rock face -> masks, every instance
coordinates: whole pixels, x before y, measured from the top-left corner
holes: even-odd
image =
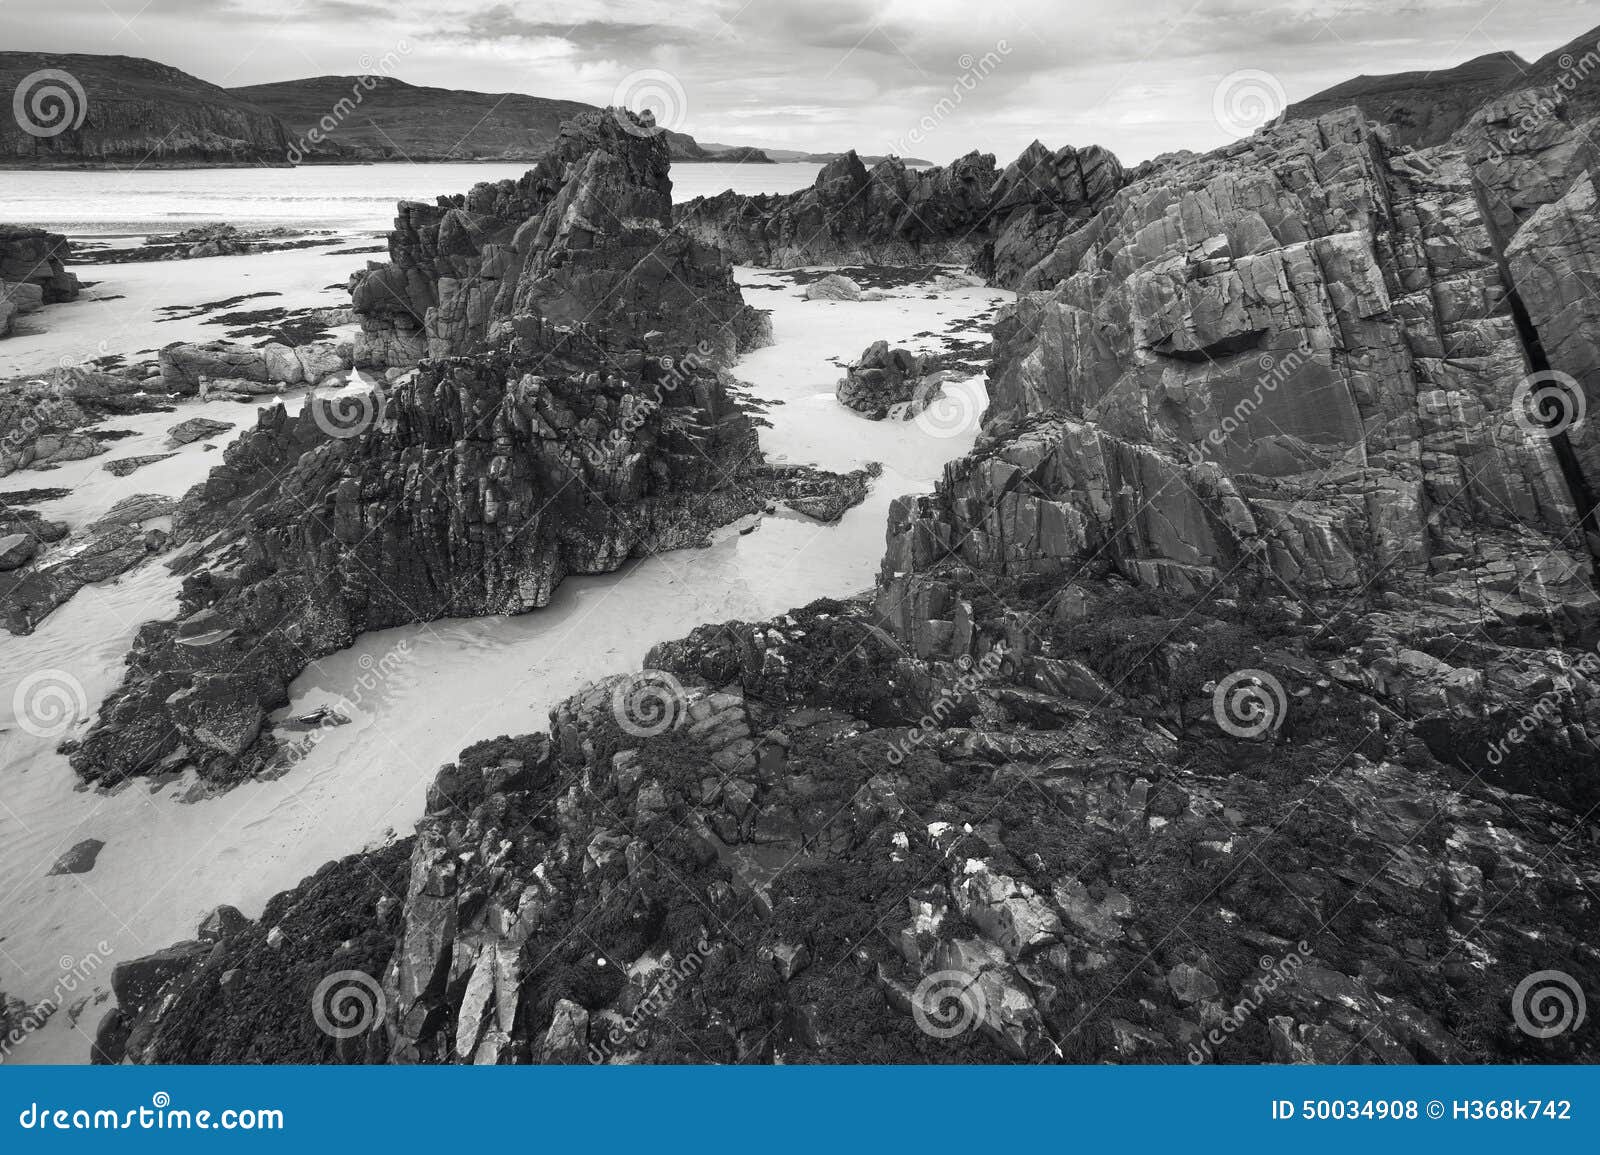
[[[1005,287],[1016,287],[1027,269],[1088,219],[1121,188],[1127,178],[1115,155],[1095,145],[1080,150],[1067,146],[1053,153],[1036,139],[1001,175],[990,193],[992,241],[978,264],[979,271]]]
[[[905,574],[935,563],[944,548],[956,548],[968,563],[1012,573],[1064,571],[1098,556],[1140,583],[1195,595],[1255,566],[1306,595],[1410,577],[1445,605],[1495,605],[1507,613],[1590,613],[1595,601],[1578,500],[1563,475],[1558,442],[1528,429],[1513,401],[1519,383],[1532,369],[1463,151],[1394,155],[1356,112],[1282,126],[1222,152],[1175,164],[1130,187],[1023,276],[1029,291],[997,325],[989,451],[954,465],[934,503],[903,501],[886,567]]]
[[[309,661],[349,645],[360,632],[440,617],[524,612],[544,606],[566,575],[611,572],[633,556],[703,543],[709,531],[779,500],[833,518],[864,495],[864,480],[763,465],[753,425],[730,401],[720,363],[740,345],[752,319],[725,265],[698,245],[666,235],[665,142],[624,132],[612,116],[596,114],[573,126],[555,152],[521,182],[554,198],[518,230],[518,276],[504,282],[507,313],[470,355],[442,356],[367,396],[313,399],[297,417],[276,406],[224,452],[224,463],[184,499],[173,518],[176,544],[209,542],[184,585],[180,619],[143,628],[124,679],[71,759],[84,778],[103,782],[191,763],[213,781],[230,782],[267,767],[279,749],[262,731],[266,713],[287,703],[286,685]],[[194,360],[169,348],[161,355],[165,382],[188,376]],[[704,289],[703,310],[681,300],[685,283]],[[450,210],[439,235],[451,235],[465,210]],[[587,223],[598,218],[624,222],[605,234]],[[652,239],[670,252],[648,254]]]
[[[1600,1037],[1570,1014],[1555,1032],[1530,1030],[1529,980],[1554,971],[1578,990],[1600,989],[1593,944],[1600,862],[1590,821],[1600,800],[1600,610],[1586,538],[1586,443],[1524,414],[1515,395],[1528,374],[1566,372],[1583,388],[1598,327],[1569,289],[1588,261],[1592,169],[1563,116],[1538,141],[1503,136],[1493,109],[1440,149],[1398,150],[1355,109],[1282,126],[1204,157],[1176,155],[1151,168],[1025,270],[1026,293],[997,327],[984,434],[930,496],[898,500],[874,597],[815,604],[767,622],[709,625],[648,655],[645,673],[591,685],[553,711],[549,734],[479,743],[439,772],[391,903],[294,949],[336,971],[340,941],[373,942],[383,1009],[349,1048],[403,1062],[1594,1062]],[[252,974],[249,944],[174,975],[131,1025],[145,1062],[240,1056],[192,1027],[221,1018],[234,1041],[306,1016],[304,992]],[[278,1032],[277,1059],[313,1062],[329,1043]],[[324,901],[317,879],[273,901],[279,910]],[[366,856],[380,878],[399,847]]]
[[[789,195],[742,195],[731,191],[679,205],[674,216],[682,228],[706,243],[719,247],[737,263],[783,268],[819,264],[919,264],[952,263],[975,267],[1006,286],[1118,189],[1124,176],[1115,156],[1100,148],[1064,148],[1054,154],[1036,141],[1003,174],[997,173],[992,155],[972,153],[942,168],[912,170],[893,157],[868,170],[853,151],[825,165],[811,188]]]
[[[0,121],[0,163],[27,165],[72,165],[123,162],[152,166],[204,164],[288,164],[289,141],[280,122],[271,114],[179,70],[149,60],[120,56],[0,51],[0,87],[14,95],[19,114]],[[37,76],[40,72],[67,73],[76,87],[58,79]],[[26,130],[25,120],[37,131]]]
[[[0,338],[10,333],[16,316],[33,311],[44,305],[73,300],[78,296],[80,286],[76,275],[65,271],[64,261],[70,258],[70,244],[63,236],[32,227],[0,224]]]
[[[656,349],[651,333],[670,334],[682,349],[707,345],[704,357],[722,362],[770,340],[765,315],[743,304],[726,261],[712,248],[671,227],[670,155],[663,135],[649,133],[650,123],[621,110],[587,112],[566,124],[552,150],[519,180],[480,184],[463,196],[441,197],[435,206],[403,201],[389,243],[391,262],[354,275],[350,292],[364,331],[356,349],[356,364],[377,367],[410,366],[421,358],[466,353],[507,332],[513,318],[535,313],[558,325],[587,324],[611,350]]]

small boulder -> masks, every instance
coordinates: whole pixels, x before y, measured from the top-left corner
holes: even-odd
[[[174,444],[184,445],[228,432],[235,427],[233,423],[217,421],[205,418],[195,417],[182,422],[170,428],[168,434]]]
[[[170,458],[175,454],[168,454],[145,455],[119,459],[107,462],[102,466],[106,471],[117,477],[125,477],[144,467]]]
[[[588,1046],[589,1014],[583,1007],[567,999],[560,999],[556,1004],[551,1025],[538,1051],[538,1061],[548,1064],[578,1063],[584,1061]]]
[[[810,300],[857,301],[861,300],[862,292],[858,283],[840,274],[829,274],[810,284],[806,287],[804,298]]]
[[[213,943],[225,940],[251,924],[250,920],[232,905],[223,904],[216,907],[203,917],[197,929],[197,937],[201,942]]]
[[[0,572],[14,570],[29,562],[36,555],[38,543],[30,534],[16,533],[0,538]]]
[[[106,844],[100,839],[87,839],[80,842],[61,855],[48,872],[48,876],[86,873],[93,869],[99,853]]]

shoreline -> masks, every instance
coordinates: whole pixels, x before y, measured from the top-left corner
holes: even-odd
[[[405,157],[271,163],[264,161],[245,162],[241,161],[215,162],[187,161],[132,161],[125,165],[115,160],[24,164],[11,161],[0,161],[0,171],[41,172],[112,172],[124,174],[141,171],[171,171],[225,169],[260,169],[277,170],[307,168],[355,168],[397,164],[428,165],[535,164],[541,154],[450,158]],[[732,166],[776,166],[790,164],[822,166],[823,162],[766,160],[674,157],[673,166],[688,164],[720,164]]]

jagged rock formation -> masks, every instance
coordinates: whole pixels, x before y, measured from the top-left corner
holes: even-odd
[[[1563,605],[1586,614],[1595,601],[1577,501],[1562,472],[1556,442],[1526,425],[1513,396],[1531,369],[1471,173],[1459,149],[1395,155],[1353,110],[1312,122],[1293,122],[1218,153],[1169,167],[1119,193],[1104,210],[1025,275],[1029,292],[996,328],[999,367],[991,382],[993,450],[953,466],[936,512],[908,513],[891,551],[899,570],[912,571],[947,542],[974,564],[1026,569],[1100,555],[1145,584],[1197,594],[1256,562],[1306,596],[1411,574],[1443,602],[1542,613]]]
[[[867,348],[847,369],[835,391],[840,403],[874,420],[886,418],[893,407],[902,405],[918,409],[925,408],[930,393],[937,392],[940,382],[933,382],[928,390],[922,388],[924,379],[933,373],[937,360],[934,355],[919,355],[902,348],[890,349],[886,341],[880,340]]]
[[[765,315],[742,304],[727,262],[714,250],[671,226],[670,160],[665,141],[626,111],[587,112],[568,123],[550,152],[519,180],[477,185],[465,196],[441,197],[436,207],[403,201],[389,242],[391,262],[354,275],[350,292],[363,329],[355,354],[358,366],[408,366],[420,359],[467,352],[505,330],[513,317],[534,312],[564,324],[584,322],[616,351],[651,347],[650,334],[659,330],[687,336],[684,348],[704,347],[701,359],[719,362],[771,340]]]
[[[474,346],[472,355],[437,357],[366,398],[313,399],[296,418],[277,406],[224,452],[224,464],[187,495],[174,516],[173,535],[189,567],[178,621],[146,624],[129,659],[130,670],[71,759],[84,778],[101,782],[191,764],[212,781],[232,782],[272,764],[278,744],[262,731],[268,712],[287,703],[286,686],[309,661],[349,645],[360,632],[442,617],[522,612],[544,606],[565,576],[613,571],[632,556],[702,543],[710,530],[780,501],[827,519],[865,496],[865,474],[840,477],[763,464],[752,423],[730,401],[721,362],[749,340],[758,324],[716,254],[666,232],[666,142],[624,131],[612,115],[596,113],[569,125],[556,149],[521,181],[474,191],[542,205],[504,246],[487,242],[477,256],[502,272],[503,300],[488,313],[461,304],[478,291],[452,281],[428,316],[434,343]],[[261,352],[171,346],[162,353],[163,380],[173,386],[207,358],[260,358]],[[450,237],[474,222],[468,209],[441,212],[433,237]],[[367,277],[401,284],[422,267],[406,263]],[[397,254],[419,234],[402,230],[393,243]],[[695,308],[682,299],[691,286],[704,294]]]
[[[993,156],[974,152],[942,168],[912,170],[893,157],[868,170],[853,151],[825,166],[811,188],[787,195],[744,195],[730,191],[677,206],[675,218],[681,227],[740,263],[782,268],[818,264],[906,264],[953,263],[972,266],[1007,286],[1122,185],[1123,172],[1114,155],[1094,145],[1080,151],[1069,146],[1053,153],[1036,141],[1003,174],[996,172]]]
[[[44,305],[72,300],[79,296],[78,278],[65,270],[63,262],[70,257],[70,244],[64,236],[25,226],[0,225],[0,338],[10,334],[16,316],[33,311]]]
[[[1511,989],[1529,971],[1559,967],[1587,986],[1600,972],[1585,932],[1600,864],[1563,806],[1465,780],[1434,761],[1393,706],[1452,685],[1413,650],[1392,665],[1394,637],[1369,637],[1358,673],[1318,642],[1315,621],[1265,623],[1261,607],[1210,605],[1176,638],[1171,610],[1111,584],[1008,594],[1005,616],[976,603],[936,660],[912,659],[864,608],[823,602],[776,621],[707,627],[652,654],[653,677],[605,681],[554,710],[550,735],[479,743],[438,775],[415,841],[330,867],[273,902],[261,922],[173,980],[133,1024],[136,1061],[677,1062],[862,1061],[1441,1062],[1594,1058],[1593,1041],[1580,1034],[1545,1044],[1517,1031],[1507,1011]],[[1255,740],[1219,730],[1201,682],[1212,664],[1251,659],[1294,674],[1276,726]],[[316,1031],[307,992],[328,974],[365,967],[375,993],[366,1032],[338,1042]],[[629,700],[654,692],[668,705],[658,736],[642,738],[621,728]],[[306,912],[276,951],[265,944],[286,910]],[[1543,746],[1572,773],[1594,753]],[[1592,712],[1600,685],[1581,684]]]
[[[1050,250],[1069,232],[1084,224],[1126,181],[1125,172],[1114,154],[1096,145],[1079,150],[1067,145],[1053,153],[1036,139],[1001,175],[990,193],[991,213],[989,230],[993,238],[977,270],[1004,287],[1016,287],[1025,271]]]
[[[194,164],[287,165],[290,141],[281,123],[271,114],[187,73],[149,60],[124,56],[0,51],[0,87],[13,94],[26,115],[0,120],[0,162],[30,166],[135,163],[144,167]],[[24,118],[35,124],[37,134],[25,130]],[[39,73],[67,73],[70,83],[60,78]]]
[[[274,909],[357,910],[361,916],[295,945],[298,986],[288,993],[280,965],[251,978],[272,933],[264,924],[172,978],[125,1029],[140,1062],[240,1058],[264,1027],[271,1057],[447,1062],[710,1061],[1593,1062],[1600,1052],[1592,1022],[1544,1037],[1528,1028],[1528,977],[1556,971],[1581,990],[1600,989],[1600,955],[1590,940],[1600,886],[1600,606],[1584,532],[1591,481],[1581,429],[1555,432],[1520,405],[1518,382],[1551,369],[1589,385],[1599,325],[1571,291],[1590,261],[1592,163],[1563,115],[1537,140],[1504,136],[1493,109],[1437,150],[1399,149],[1354,109],[1281,126],[1204,157],[1175,155],[1117,193],[1022,274],[1026,292],[997,328],[984,435],[931,496],[896,502],[882,574],[871,603],[821,602],[769,622],[709,625],[650,654],[645,675],[593,685],[553,711],[550,734],[480,743],[438,774],[414,843],[371,854],[372,873],[339,863],[276,901]],[[307,987],[363,950],[384,1011],[337,1045],[308,1028]],[[632,703],[662,705],[642,732]],[[226,1042],[195,1027],[222,1016]]]
[[[897,158],[890,157],[868,170],[853,150],[824,166],[811,187],[796,193],[746,195],[729,191],[676,206],[674,217],[680,228],[704,243],[720,248],[736,263],[783,268],[817,264],[879,264],[974,263],[982,250],[989,192],[996,179],[993,157],[974,152],[942,168],[910,170]]]

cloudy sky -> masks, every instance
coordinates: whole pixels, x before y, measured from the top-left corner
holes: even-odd
[[[386,59],[399,79],[421,84],[651,106],[669,123],[707,141],[819,150],[895,151],[943,161],[977,147],[1008,160],[1036,136],[1050,145],[1104,143],[1130,163],[1176,147],[1209,148],[1231,138],[1212,113],[1219,81],[1248,69],[1269,95],[1275,83],[1292,101],[1354,75],[1444,67],[1487,53],[1510,50],[1532,60],[1600,22],[1600,3],[1568,0],[879,0],[563,0],[559,3],[499,3],[471,0],[0,0],[0,48],[150,56],[227,87],[326,74],[357,74]]]

